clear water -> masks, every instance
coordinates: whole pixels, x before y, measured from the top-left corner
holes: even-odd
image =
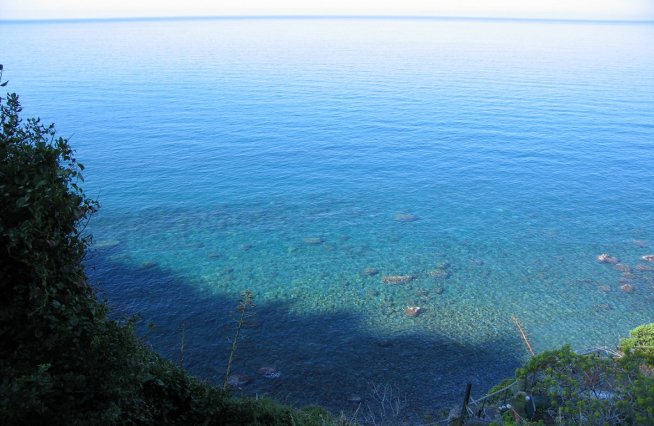
[[[371,383],[392,383],[406,396],[412,412],[425,412],[460,401],[467,381],[477,396],[513,371],[529,356],[510,317],[518,316],[538,352],[570,342],[576,348],[616,344],[633,326],[654,320],[654,274],[640,257],[654,251],[654,26],[590,23],[424,20],[228,20],[96,22],[0,25],[2,58],[11,89],[22,95],[26,114],[56,122],[61,135],[69,136],[87,170],[85,187],[103,206],[89,226],[97,241],[87,260],[89,275],[118,318],[135,313],[156,326],[145,338],[164,356],[178,361],[184,328],[184,365],[203,378],[222,383],[238,295],[247,288],[255,292],[257,307],[239,345],[233,372],[256,379],[241,392],[267,395],[295,404],[317,403],[346,412],[350,395],[366,396]],[[601,252],[618,256],[632,271],[629,275],[595,260]],[[386,275],[414,275],[410,283],[390,286],[381,281]],[[256,375],[262,365],[278,368],[282,376],[274,381]],[[447,263],[448,277],[433,277],[431,271]],[[425,309],[417,318],[405,315],[407,305]],[[415,215],[419,221],[396,221],[401,213]],[[619,290],[625,281],[634,286],[633,294]],[[366,275],[365,268],[377,268],[378,275]]]

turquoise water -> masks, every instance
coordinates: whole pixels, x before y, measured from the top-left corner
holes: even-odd
[[[569,342],[577,349],[603,345],[614,346],[633,326],[654,320],[654,265],[639,258],[654,253],[654,44],[654,25],[512,21],[306,19],[93,22],[0,25],[2,59],[11,90],[21,94],[26,114],[56,122],[60,133],[70,138],[86,168],[86,190],[103,205],[89,227],[96,241],[87,261],[89,275],[118,318],[136,313],[156,328],[142,331],[151,345],[165,357],[178,361],[184,334],[183,364],[202,377],[222,384],[239,293],[251,288],[257,305],[239,344],[234,372],[254,379],[239,392],[271,396],[293,404],[320,403],[336,411],[353,409],[347,399],[354,394],[368,400],[371,384],[392,384],[406,397],[407,411],[423,413],[460,401],[467,381],[477,396],[513,371],[529,356],[510,317],[518,316],[538,352]],[[595,259],[602,252],[622,258],[623,271]],[[383,276],[411,275],[412,281],[394,286],[383,282]],[[256,374],[265,365],[280,370],[279,379],[267,379]],[[417,318],[405,315],[407,305],[424,308]],[[626,282],[635,288],[632,294],[619,289]]]

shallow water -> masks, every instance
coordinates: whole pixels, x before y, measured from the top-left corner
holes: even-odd
[[[118,317],[135,313],[156,326],[145,337],[162,355],[179,361],[182,333],[184,337],[183,363],[195,373],[221,384],[239,293],[253,289],[257,305],[240,342],[234,372],[256,378],[242,392],[268,395],[296,404],[320,403],[334,410],[350,410],[347,400],[352,394],[367,397],[371,383],[391,383],[407,396],[408,411],[425,412],[460,401],[466,382],[472,382],[476,397],[513,371],[528,355],[510,318],[517,315],[538,352],[569,342],[576,348],[616,344],[631,328],[654,318],[654,265],[639,260],[654,251],[654,160],[651,149],[654,137],[654,25],[514,21],[388,20],[222,20],[0,24],[4,63],[11,90],[21,94],[26,114],[56,122],[61,134],[70,138],[86,168],[86,188],[103,206],[89,226],[96,243],[87,261],[89,274]],[[629,274],[595,260],[602,252],[621,258]],[[261,366],[273,366],[282,373],[278,380],[256,377]],[[382,283],[389,275],[412,275],[412,281],[397,286]],[[417,318],[405,315],[407,305],[424,308]],[[634,286],[633,294],[619,290],[625,281]]]

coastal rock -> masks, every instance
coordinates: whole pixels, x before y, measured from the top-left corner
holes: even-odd
[[[415,306],[407,306],[405,309],[405,314],[408,316],[413,317],[417,317],[423,310],[421,307]]]
[[[635,289],[631,284],[625,283],[626,284],[622,284],[620,287],[621,290],[627,293],[632,293],[636,290]]]
[[[407,283],[411,281],[415,278],[413,275],[394,275],[392,276],[384,276],[382,280],[383,282],[384,283],[394,285],[403,284]]]
[[[654,262],[654,255],[645,255],[641,257],[641,260],[649,262]]]
[[[597,260],[601,263],[603,263],[616,264],[620,262],[620,259],[616,257],[610,255],[606,253],[604,253],[597,256]]]
[[[251,383],[251,379],[247,376],[233,374],[235,375],[230,375],[229,379],[228,380],[228,385],[239,389],[248,384]]]
[[[398,222],[412,222],[416,221],[420,219],[419,217],[413,214],[409,213],[408,213],[399,212],[394,215],[394,220]]]

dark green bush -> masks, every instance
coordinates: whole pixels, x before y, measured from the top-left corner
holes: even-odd
[[[619,347],[621,351],[629,356],[647,364],[652,367],[654,367],[654,323],[649,323],[637,327],[630,332],[630,337],[621,340]]]

